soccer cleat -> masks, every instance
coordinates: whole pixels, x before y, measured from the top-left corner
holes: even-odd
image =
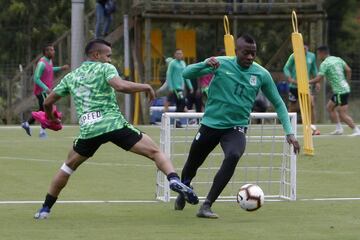
[[[185,206],[186,202],[184,196],[181,194],[179,194],[176,199],[175,201],[174,208],[176,210],[183,210]]]
[[[315,130],[313,130],[312,135],[320,135],[320,131],[317,129]]]
[[[353,133],[348,136],[360,136],[360,131],[357,131]]]
[[[35,219],[47,219],[50,213],[50,211],[49,207],[45,206],[46,207],[42,207],[34,216]]]
[[[39,133],[39,138],[44,139],[46,139],[48,136],[46,132],[44,131]]]
[[[26,132],[30,137],[31,135],[31,131],[30,126],[28,122],[23,122],[21,125],[21,126]]]
[[[203,204],[200,208],[196,216],[200,218],[205,218],[216,219],[220,217],[216,214],[217,213],[212,212],[211,207],[209,205],[205,204]]]
[[[189,187],[183,184],[179,179],[175,178],[176,179],[171,179],[169,185],[171,190],[172,190],[178,193],[183,196],[186,201],[191,204],[194,205],[198,204],[199,200],[197,196],[193,190]]]
[[[336,130],[330,133],[330,135],[342,135],[343,133],[343,129],[336,129]]]

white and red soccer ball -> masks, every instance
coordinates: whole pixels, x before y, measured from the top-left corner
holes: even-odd
[[[264,194],[262,190],[258,185],[254,184],[246,184],[241,187],[237,195],[237,201],[242,209],[246,210],[247,211],[254,211],[260,208],[264,203]]]

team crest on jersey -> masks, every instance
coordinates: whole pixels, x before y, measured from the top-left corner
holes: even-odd
[[[250,78],[249,83],[250,81],[250,85],[255,86],[257,85],[257,77],[255,75],[251,75]]]

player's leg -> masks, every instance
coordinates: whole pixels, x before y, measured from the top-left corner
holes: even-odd
[[[174,94],[176,105],[176,112],[185,112],[186,102],[183,90],[174,90]],[[175,125],[177,128],[181,128],[182,126],[180,120],[175,120]]]
[[[32,125],[35,121],[31,114],[29,118],[29,119],[21,124],[21,126],[26,132],[30,137],[31,135],[31,130],[30,125]],[[36,95],[36,97],[38,100],[38,107],[39,105],[38,111],[42,111],[44,110],[43,105],[44,101],[46,97],[46,93],[42,93],[38,95]]]
[[[298,113],[300,109],[299,107],[298,94],[297,88],[289,88],[289,99],[288,111],[290,112],[294,112]],[[301,115],[299,113],[298,116],[298,120]]]
[[[45,93],[40,93],[42,94],[38,95],[39,105],[39,111],[44,111],[44,109],[43,105],[45,100],[47,96],[47,94]],[[44,128],[43,129],[41,125],[40,128],[39,137],[45,139],[43,138],[47,138],[47,134]]]
[[[339,107],[338,106],[338,111],[340,119],[344,122],[353,130],[353,134],[350,135],[354,136],[358,136],[360,135],[360,131],[358,127],[355,124],[353,120],[348,114],[348,100],[349,94],[342,94],[341,96],[340,94],[341,102],[341,103]]]
[[[315,124],[316,122],[316,111],[315,100],[316,102],[315,96],[313,93],[311,96],[311,121],[312,135],[320,135],[320,131],[317,128]]]
[[[95,38],[101,38],[103,23],[104,25],[104,8],[100,3],[96,3],[96,16],[95,33]]]
[[[122,148],[130,151],[137,154],[142,155],[154,161],[158,169],[164,173],[167,177],[169,181],[170,187],[174,191],[182,194],[189,203],[194,204],[198,204],[198,198],[192,189],[181,183],[180,179],[173,166],[171,162],[148,135],[142,133],[131,125],[129,124],[122,129],[111,132],[110,141]]]
[[[46,219],[48,216],[52,207],[55,203],[61,191],[66,185],[70,177],[75,170],[85,161],[94,154],[97,150],[106,140],[102,135],[94,138],[88,139],[78,139],[74,141],[74,146],[70,151],[67,159],[53,178],[41,209],[35,214],[34,219]]]
[[[340,135],[343,133],[343,129],[337,112],[336,109],[338,104],[338,100],[339,96],[334,94],[330,100],[328,102],[326,107],[330,117],[331,121],[336,124],[336,128],[335,131],[331,132],[330,134],[335,135]]]
[[[46,219],[48,216],[52,207],[55,203],[61,191],[66,185],[71,175],[81,163],[85,161],[89,157],[82,156],[73,150],[71,150],[68,155],[68,158],[54,177],[51,183],[43,204],[41,209],[35,214],[34,219]]]
[[[192,143],[187,160],[183,168],[181,176],[182,182],[186,185],[190,187],[190,184],[192,180],[196,175],[198,168],[202,165],[206,158],[209,154],[219,143],[222,132],[221,130],[210,128],[202,124]],[[185,206],[185,201],[180,194],[175,201],[175,210],[182,210]]]
[[[230,129],[221,137],[220,142],[222,148],[224,152],[225,157],[220,168],[214,178],[213,183],[207,196],[205,201],[202,205],[197,215],[198,217],[213,218],[218,218],[218,215],[212,212],[211,209],[212,204],[214,203],[228,183],[233,175],[238,162],[240,158],[243,154],[245,150],[246,142],[244,128],[238,127]]]

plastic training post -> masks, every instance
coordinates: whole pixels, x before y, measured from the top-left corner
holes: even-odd
[[[230,30],[228,18],[225,14],[224,19],[224,28],[225,32],[224,39],[224,44],[225,48],[226,56],[235,56],[235,48],[234,39],[232,35],[230,34]]]
[[[298,89],[298,95],[300,107],[303,128],[304,142],[304,151],[305,155],[314,155],[314,149],[312,136],[311,123],[311,101],[309,91],[309,87],[306,61],[305,54],[303,39],[301,33],[298,32],[298,28],[297,17],[294,10],[292,13],[292,23],[294,31],[291,36],[294,55],[296,74]]]

